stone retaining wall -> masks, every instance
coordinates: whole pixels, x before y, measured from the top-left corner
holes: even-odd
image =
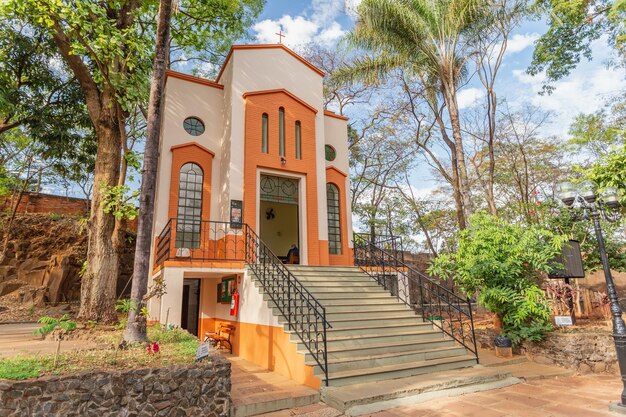
[[[29,416],[35,417],[66,416],[70,417],[77,416],[117,417],[188,416],[227,417],[230,411],[230,362],[219,356],[213,356],[212,362],[194,365],[110,372],[100,371],[73,375],[44,377],[26,381],[16,381],[0,380],[0,417]]]
[[[556,365],[575,370],[580,373],[597,373],[606,372],[615,373],[619,370],[616,358],[615,347],[612,336],[609,331],[599,332],[559,333],[555,332],[549,333],[544,341],[538,343],[524,342],[522,350],[530,360],[539,363]]]

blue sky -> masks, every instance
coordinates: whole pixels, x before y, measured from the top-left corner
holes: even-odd
[[[499,73],[496,90],[500,99],[505,99],[513,107],[532,104],[554,113],[553,122],[542,130],[544,135],[556,135],[566,140],[569,126],[576,114],[593,112],[601,108],[608,98],[620,91],[626,90],[626,72],[622,69],[609,69],[606,64],[611,52],[603,39],[593,44],[594,58],[591,62],[582,61],[571,75],[555,84],[556,90],[550,95],[539,95],[543,79],[541,75],[533,77],[527,74],[526,70],[531,61],[534,42],[547,28],[542,21],[526,21],[515,30],[509,42],[507,53]],[[331,46],[336,44],[340,39],[354,24],[354,10],[360,0],[322,0],[302,1],[268,0],[265,9],[250,31],[258,43],[276,43],[278,38],[275,34],[281,26],[286,35],[282,42],[297,51],[301,46],[313,41]],[[459,103],[463,110],[479,105],[484,94],[477,80],[471,80],[459,93]],[[413,175],[413,186],[425,194],[435,185],[426,167],[417,175]]]

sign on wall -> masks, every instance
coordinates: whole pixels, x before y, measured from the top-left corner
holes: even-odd
[[[242,227],[242,215],[243,207],[242,200],[231,200],[230,209],[230,228],[241,229]]]

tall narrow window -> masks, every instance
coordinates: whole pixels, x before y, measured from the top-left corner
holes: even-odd
[[[336,185],[328,183],[327,186],[327,201],[328,223],[328,234],[329,254],[338,255],[342,255],[341,234],[339,190]]]
[[[268,153],[268,117],[267,113],[263,113],[262,118],[262,153]]]
[[[301,159],[301,123],[300,121],[296,121],[295,126],[295,158],[297,159]]]
[[[177,212],[176,245],[177,248],[198,248],[200,244],[201,214],[202,204],[203,171],[199,166],[193,163],[186,163],[180,168],[179,179],[178,208]]]
[[[285,156],[285,112],[284,108],[281,107],[279,110],[279,155],[281,156]]]

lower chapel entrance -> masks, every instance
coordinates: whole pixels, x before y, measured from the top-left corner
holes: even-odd
[[[293,244],[301,251],[300,239],[299,180],[297,179],[261,174],[260,180],[259,229],[260,239],[267,245],[272,252],[284,261],[288,262],[288,254]],[[292,257],[290,261],[295,263],[299,260]],[[300,252],[298,258],[303,257]]]

